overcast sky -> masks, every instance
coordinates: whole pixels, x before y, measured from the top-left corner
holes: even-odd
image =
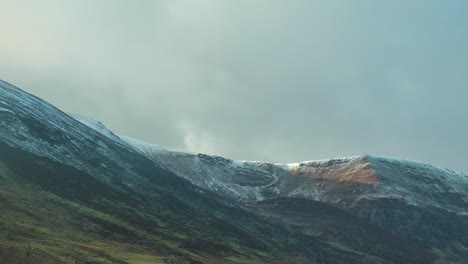
[[[365,154],[401,157],[468,172],[468,0],[435,1],[357,0],[353,1],[271,0],[194,0],[128,1],[108,0],[71,1],[65,0],[43,1],[1,0],[0,6],[0,78],[48,101],[65,111],[84,115],[101,121],[117,133],[173,148],[221,155],[236,159],[286,162]]]

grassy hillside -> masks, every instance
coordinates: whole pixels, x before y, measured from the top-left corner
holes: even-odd
[[[334,252],[334,258],[339,259],[347,258],[345,253],[318,241],[312,237],[297,233],[292,233],[280,226],[265,220],[242,209],[233,206],[227,201],[210,193],[200,192],[197,188],[181,183],[177,187],[177,191],[160,186],[154,189],[154,197],[145,197],[127,190],[117,190],[97,181],[92,177],[68,166],[22,152],[2,144],[0,151],[0,227],[1,256],[5,259],[12,256],[19,257],[24,254],[23,249],[28,241],[34,248],[33,257],[50,256],[66,263],[82,262],[99,263],[158,263],[173,255],[188,263],[211,263],[263,263],[277,260],[281,263],[288,263],[290,259],[296,263],[305,262],[309,263],[318,256],[320,252]]]
[[[418,263],[428,259],[428,255],[414,247],[406,248],[409,243],[395,248],[394,238],[351,217],[338,209],[333,209],[323,204],[312,205],[308,202],[277,201],[255,205],[248,210],[240,208],[238,204],[196,187],[182,179],[156,168],[140,168],[148,173],[147,178],[153,179],[152,185],[146,186],[145,194],[135,192],[122,185],[117,187],[100,182],[95,178],[72,167],[13,148],[0,142],[0,235],[0,263],[23,263],[26,259],[25,246],[29,243],[33,249],[30,263],[130,263],[134,264],[153,263],[224,263],[230,264],[241,263],[390,263],[402,258],[411,263]],[[278,202],[285,208],[278,210]],[[372,235],[366,234],[371,229]]]

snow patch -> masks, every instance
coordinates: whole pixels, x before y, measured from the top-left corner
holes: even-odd
[[[146,142],[138,139],[132,138],[127,136],[119,135],[119,137],[128,143],[142,152],[148,154],[152,155],[157,154],[166,154],[175,153],[186,154],[190,154],[197,155],[194,153],[186,152],[178,150],[172,149],[167,148],[160,145],[158,145]]]
[[[100,122],[90,118],[81,115],[75,114],[70,114],[69,112],[69,115],[76,119],[76,120],[89,127],[93,129],[107,137],[113,140],[119,140],[118,136],[108,129]]]
[[[5,108],[0,107],[0,112],[4,112],[8,113],[15,114],[13,111]]]

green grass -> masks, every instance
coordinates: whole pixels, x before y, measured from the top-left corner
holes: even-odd
[[[0,246],[8,249],[18,255],[28,242],[35,248],[33,254],[44,256],[51,256],[54,260],[59,258],[62,263],[73,263],[83,261],[94,263],[130,263],[134,264],[157,263],[165,263],[168,256],[173,255],[183,256],[183,259],[197,260],[210,263],[210,259],[217,259],[212,263],[260,263],[264,262],[258,256],[268,256],[263,252],[243,247],[236,240],[218,241],[218,245],[224,245],[236,254],[227,254],[222,258],[206,256],[195,250],[189,250],[187,246],[183,244],[191,240],[197,242],[196,238],[192,237],[183,228],[179,231],[166,220],[140,210],[134,210],[126,205],[104,200],[95,200],[92,207],[65,199],[34,185],[23,182],[4,163],[0,162],[0,238]],[[134,226],[124,219],[120,213],[122,211],[149,222],[152,226]],[[105,211],[98,209],[111,206],[113,210]],[[181,259],[179,263],[190,263]],[[116,211],[114,216],[108,211]]]
[[[44,255],[57,256],[65,263],[72,263],[77,260],[86,260],[98,263],[105,263],[109,261],[115,261],[125,263],[164,263],[166,256],[158,254],[156,249],[151,249],[136,245],[119,242],[107,239],[98,233],[103,231],[101,227],[87,220],[91,217],[113,225],[123,227],[140,236],[149,235],[133,228],[123,221],[103,212],[66,200],[53,194],[23,183],[14,181],[14,175],[4,163],[0,162],[0,244],[8,248],[21,249],[29,242],[35,249],[35,253]],[[152,241],[157,241],[166,248],[172,248],[178,245],[169,241],[160,241],[156,238]]]
[[[386,262],[362,253],[349,240],[354,238],[367,239],[359,234],[350,233],[351,238],[342,237],[340,231],[332,231],[341,227],[334,225],[326,227],[330,234],[318,236],[308,235],[318,230],[312,225],[296,229],[274,218],[269,218],[245,209],[209,192],[199,193],[194,186],[181,179],[154,168],[152,164],[143,172],[151,182],[146,186],[134,189],[125,186],[100,182],[98,177],[94,177],[69,166],[12,149],[5,149],[0,145],[0,175],[0,262],[12,264],[25,257],[24,246],[29,242],[34,248],[35,264],[48,264],[57,261],[64,263],[84,263],[147,264],[164,263],[169,256],[177,256],[178,264],[200,263],[209,264],[312,263],[325,255],[329,263],[361,263],[364,256],[368,263]],[[375,251],[378,256],[388,257],[386,251]],[[328,217],[335,217],[332,211]]]

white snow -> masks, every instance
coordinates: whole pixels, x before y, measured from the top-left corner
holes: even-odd
[[[5,112],[13,114],[15,114],[13,111],[5,108],[0,107],[0,112]]]
[[[151,155],[158,154],[179,153],[192,154],[196,154],[194,153],[186,152],[173,149],[171,149],[158,145],[149,143],[138,139],[132,138],[127,136],[119,135],[119,137],[128,143],[144,153],[149,154],[153,154]]]
[[[9,106],[11,105],[6,102],[1,100],[0,101],[0,105]]]
[[[118,140],[118,137],[108,129],[100,122],[90,118],[80,115],[76,114],[72,114],[68,114],[85,125],[93,129],[109,138],[114,140]]]
[[[348,157],[340,157],[327,159],[311,160],[298,162],[292,163],[274,163],[274,165],[281,167],[288,170],[292,170],[302,166],[313,165],[325,164],[331,161],[349,162],[354,161],[363,157],[365,156],[350,156]]]

